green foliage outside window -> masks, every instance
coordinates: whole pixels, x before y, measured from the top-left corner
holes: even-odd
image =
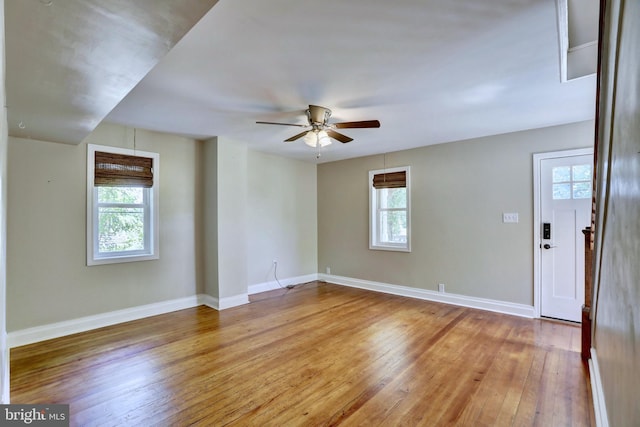
[[[114,252],[144,250],[144,207],[140,206],[144,201],[144,188],[114,187],[98,187],[98,233],[98,246],[99,252]]]
[[[404,209],[395,211],[391,210],[381,212],[380,218],[381,222],[381,241],[397,243],[406,242],[407,219],[406,210],[407,203],[406,194],[406,188],[379,189],[381,198],[379,206],[383,209]]]

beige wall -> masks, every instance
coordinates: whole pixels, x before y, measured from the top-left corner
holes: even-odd
[[[608,1],[603,42],[604,49],[601,85],[598,160],[598,219],[596,226],[595,288],[597,297],[592,306],[595,310],[593,342],[601,383],[596,388],[604,397],[609,426],[636,426],[640,424],[640,406],[637,401],[640,390],[640,155],[640,56],[638,48],[640,41],[640,1],[624,2]]]
[[[444,283],[447,292],[529,305],[533,305],[533,226],[532,153],[590,146],[593,141],[593,121],[482,138],[330,163],[319,165],[318,171],[318,270],[323,273],[328,266],[334,275],[432,290],[438,290],[438,283]],[[385,167],[411,165],[412,207],[412,253],[368,250],[368,171]],[[519,212],[519,224],[502,224],[502,212]]]
[[[86,267],[86,143],[121,146],[133,149],[133,130],[122,126],[102,124],[81,144],[77,146],[13,138],[9,139],[8,213],[7,268],[8,331],[12,331],[151,303],[195,295],[203,290],[199,283],[196,252],[199,242],[196,213],[201,209],[197,191],[200,178],[196,162],[199,142],[171,135],[138,130],[136,134],[136,148],[160,153],[160,260]]]
[[[274,281],[273,259],[278,261],[278,279],[292,278],[317,273],[317,226],[316,165],[248,150],[244,145],[224,137],[218,137],[204,142],[207,161],[205,204],[207,208],[205,227],[207,231],[206,254],[206,288],[208,294],[221,299],[247,294],[251,286]],[[215,217],[217,227],[210,226]]]
[[[202,143],[201,148],[202,153],[199,158],[203,173],[202,195],[203,211],[202,223],[203,225],[203,240],[201,257],[202,261],[204,276],[204,292],[209,295],[215,298],[219,298],[218,280],[218,205],[217,196],[218,192],[217,167],[217,138],[213,138]]]
[[[225,138],[217,137],[217,211],[218,221],[217,234],[218,242],[217,246],[218,260],[218,290],[220,299],[246,294],[248,289],[247,268],[247,155],[248,150],[244,145]]]
[[[278,261],[277,275],[279,279],[302,276],[317,272],[317,193],[316,166],[313,164],[251,151],[248,154],[248,191],[247,234],[248,238],[247,255],[248,283],[251,285],[274,281],[273,259]]]
[[[87,267],[85,262],[86,232],[86,143],[133,147],[133,129],[106,123],[101,125],[79,146],[13,138],[9,139],[8,288],[8,330],[13,331],[96,314],[204,293],[220,299],[246,294],[250,285],[272,280],[272,259],[278,259],[280,279],[316,273],[317,259],[316,194],[316,165],[250,151],[241,143],[218,137],[205,142],[137,129],[135,140],[137,149],[160,153],[160,260]]]

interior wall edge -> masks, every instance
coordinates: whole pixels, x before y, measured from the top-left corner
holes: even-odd
[[[10,371],[9,350],[6,326],[6,241],[7,225],[6,221],[7,207],[7,164],[8,140],[8,127],[5,82],[6,73],[5,50],[5,18],[4,14],[5,4],[4,0],[0,0],[0,99],[3,105],[0,116],[0,403],[7,405],[10,401]]]

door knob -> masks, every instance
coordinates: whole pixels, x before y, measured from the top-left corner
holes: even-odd
[[[548,250],[549,249],[557,247],[554,244],[553,246],[547,243],[543,245],[543,248]]]

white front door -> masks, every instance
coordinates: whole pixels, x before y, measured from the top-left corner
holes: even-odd
[[[540,288],[540,312],[541,316],[581,322],[581,308],[584,303],[584,237],[582,230],[591,224],[592,180],[593,158],[592,154],[544,158],[540,160],[540,181],[539,185],[540,197],[539,232]]]

